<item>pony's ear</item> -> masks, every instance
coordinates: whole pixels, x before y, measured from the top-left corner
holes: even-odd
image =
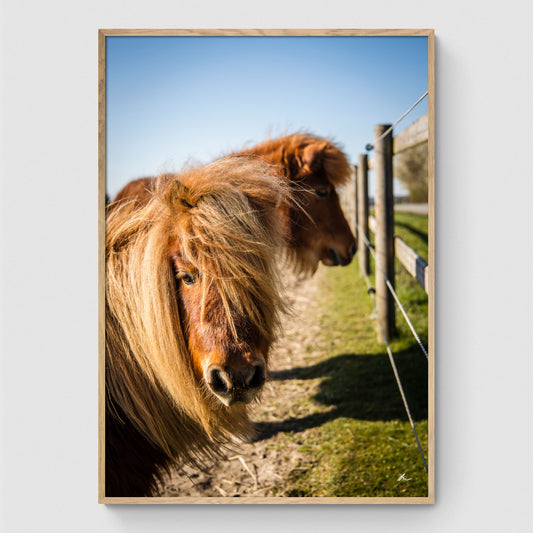
[[[300,167],[307,172],[315,172],[323,168],[328,179],[335,187],[347,182],[350,178],[351,174],[351,166],[345,154],[337,146],[326,140],[320,142],[314,142],[308,145],[303,149],[302,153]]]
[[[189,210],[196,207],[197,200],[193,199],[193,195],[188,187],[185,186],[182,182],[175,178],[168,187],[165,197],[166,201],[170,208],[179,211]]]
[[[324,152],[327,147],[328,143],[326,142],[313,142],[307,145],[302,151],[299,160],[300,167],[304,170],[311,171],[316,170],[323,161],[324,156]]]

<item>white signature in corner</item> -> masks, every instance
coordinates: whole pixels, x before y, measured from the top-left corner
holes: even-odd
[[[397,480],[398,481],[409,481],[413,478],[406,478],[405,476],[406,474],[405,473],[401,475]]]

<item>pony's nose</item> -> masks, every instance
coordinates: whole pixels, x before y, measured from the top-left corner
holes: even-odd
[[[257,391],[264,385],[266,378],[265,364],[258,362],[251,365],[246,365],[239,368],[226,368],[216,365],[210,366],[206,371],[205,379],[208,385],[211,390],[224,404],[229,406],[239,402],[247,403],[251,401]]]
[[[348,265],[351,261],[353,256],[350,249],[347,256],[342,256],[338,251],[333,248],[329,248],[328,250],[330,258],[333,262],[333,266],[339,265],[344,266]]]
[[[341,263],[341,259],[337,251],[333,248],[329,248],[328,251],[330,257],[333,262],[334,267],[335,266],[340,264]]]
[[[356,251],[356,244],[354,243],[351,247],[343,250],[343,253],[340,253],[339,251],[332,247],[328,249],[329,256],[332,261],[334,266],[337,265],[346,266],[351,262],[354,255]]]

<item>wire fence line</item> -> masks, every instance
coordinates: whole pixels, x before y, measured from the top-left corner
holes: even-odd
[[[376,136],[373,144],[366,144],[366,151],[372,150],[379,144],[381,150],[376,172],[379,172],[379,206],[380,223],[378,223],[381,252],[376,253],[369,240],[368,230],[361,228],[361,222],[368,219],[368,163],[366,155],[359,155],[359,165],[356,169],[356,184],[355,227],[356,233],[364,243],[359,256],[361,269],[367,286],[367,291],[372,300],[374,310],[395,378],[426,472],[428,474],[428,465],[414,423],[388,337],[394,333],[394,305],[392,301],[384,306],[384,296],[389,292],[400,311],[418,345],[429,362],[428,352],[394,289],[394,267],[395,261],[394,244],[391,251],[383,252],[383,242],[394,242],[394,217],[390,215],[394,208],[393,203],[392,180],[393,137],[391,133],[395,126],[409,114],[430,92],[426,91],[417,101],[390,126],[384,125],[376,126]],[[369,279],[370,266],[366,249],[374,259],[376,276],[383,275],[381,279],[376,277],[376,290],[373,288]],[[413,275],[402,258],[398,257],[409,273]],[[385,273],[390,271],[390,277]],[[375,204],[376,212],[378,205]]]
[[[376,267],[384,277],[388,288],[406,321],[409,327],[419,346],[427,359],[429,359],[429,355],[413,325],[406,312],[392,284],[386,274],[379,266],[376,260],[376,256],[372,246],[364,234],[364,232],[360,233],[364,241],[365,245],[369,250],[374,259]],[[356,225],[357,229],[359,230],[357,223]]]
[[[374,257],[376,268],[384,277],[376,279],[377,309],[388,337],[394,334],[395,324],[395,306],[397,306],[425,357],[429,361],[429,355],[395,290],[395,260],[398,259],[410,275],[416,279],[428,294],[430,287],[427,279],[429,271],[427,263],[411,248],[395,235],[394,226],[393,160],[393,140],[401,137],[408,147],[420,142],[420,138],[428,137],[429,133],[427,118],[421,130],[418,125],[414,137],[410,131],[408,141],[402,137],[403,133],[396,137],[391,134],[392,129],[420,103],[430,93],[426,91],[417,101],[390,126],[382,124],[375,127],[375,144],[369,148],[381,147],[372,167],[375,172],[375,217],[370,217],[368,191],[368,158],[366,154],[359,154],[359,163],[356,167],[355,190],[355,221],[354,228],[359,240],[365,242],[365,246],[361,246],[359,255],[362,273],[369,274],[369,253]],[[370,223],[373,219],[375,227],[376,250],[370,245],[369,238]],[[425,265],[421,275],[420,264]],[[414,123],[419,124],[420,119]]]
[[[404,113],[385,131],[376,139],[375,138],[374,143],[368,143],[364,148],[368,151],[372,151],[376,143],[387,136],[389,132],[391,132],[395,126],[413,110],[429,93],[429,91],[426,91],[408,110]]]
[[[415,438],[426,472],[428,474],[428,467],[424,452],[421,445],[414,423],[410,410],[399,375],[393,354],[386,334],[382,324],[378,317],[377,319],[385,342],[388,355],[396,381],[408,418],[410,424],[414,434]],[[364,277],[367,287],[367,291],[372,300],[375,312],[377,317],[377,308],[375,298],[375,291],[372,287],[368,277],[365,273]]]

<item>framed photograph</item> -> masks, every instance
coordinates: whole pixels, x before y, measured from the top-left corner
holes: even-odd
[[[434,504],[435,470],[434,435],[434,205],[434,30],[103,30],[99,30],[99,503],[336,504],[373,503]]]

